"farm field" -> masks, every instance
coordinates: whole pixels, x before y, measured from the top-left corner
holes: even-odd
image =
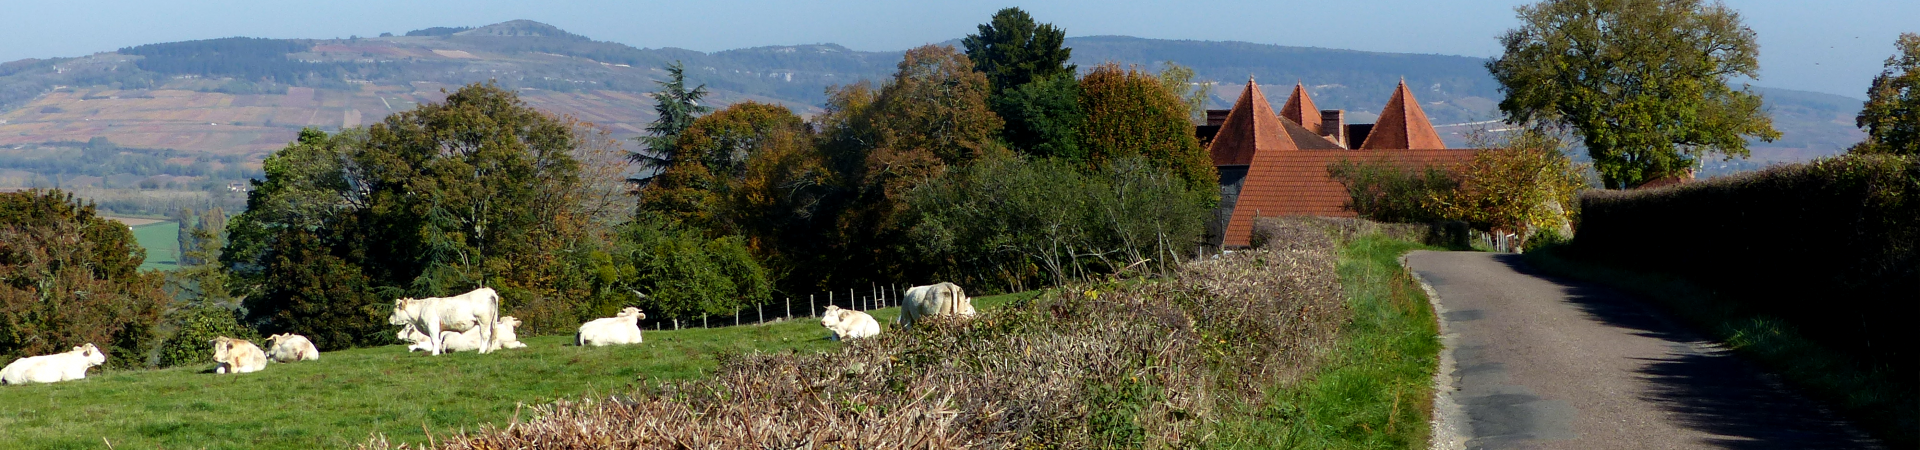
[[[178,268],[177,260],[179,255],[178,234],[180,226],[178,222],[168,221],[154,221],[134,226],[130,223],[137,243],[146,250],[146,258],[140,267],[141,271],[164,271]]]
[[[236,375],[213,375],[211,365],[165,369],[93,373],[87,379],[46,385],[0,386],[0,442],[31,448],[102,448],[106,441],[116,448],[210,448],[215,449],[334,448],[366,442],[378,433],[391,442],[419,442],[489,423],[505,426],[523,413],[520,407],[564,398],[595,397],[624,393],[647,383],[699,377],[717,367],[716,354],[748,352],[819,352],[837,347],[816,319],[798,318],[790,321],[722,328],[646,332],[645,344],[595,348],[573,347],[571,334],[523,338],[528,347],[487,355],[459,353],[435,358],[407,351],[399,345],[324,353],[319,361],[270,365],[261,372]],[[975,306],[987,310],[1038,292],[975,298]],[[898,316],[897,307],[872,311],[883,324]]]

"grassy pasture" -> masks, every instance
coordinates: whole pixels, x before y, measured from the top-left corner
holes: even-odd
[[[179,254],[178,235],[180,223],[171,221],[161,221],[131,227],[137,243],[147,251],[145,260],[140,267],[141,271],[170,270],[178,268],[177,262]]]
[[[460,353],[435,358],[407,351],[399,345],[324,353],[319,361],[270,365],[261,372],[237,375],[214,375],[208,366],[96,373],[83,380],[45,385],[0,386],[0,445],[9,448],[104,448],[103,437],[116,448],[333,448],[365,442],[377,432],[393,442],[420,442],[485,423],[503,425],[515,420],[520,405],[625,392],[639,384],[704,376],[716,366],[715,355],[730,352],[818,352],[836,347],[815,319],[800,318],[762,325],[646,332],[646,344],[591,349],[573,346],[571,335],[522,338],[528,347],[487,355]],[[1023,294],[975,298],[976,307],[995,308]],[[899,315],[896,307],[871,312],[885,324]]]

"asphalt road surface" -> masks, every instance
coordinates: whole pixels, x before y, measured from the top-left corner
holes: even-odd
[[[1720,448],[1729,449],[1794,449],[1879,448],[1864,435],[1806,399],[1786,391],[1779,381],[1634,297],[1596,285],[1534,274],[1517,255],[1470,252],[1418,252],[1407,255],[1407,263],[1438,295],[1437,303],[1447,336],[1451,367],[1443,363],[1441,414],[1457,425],[1436,431],[1435,441],[1472,448],[1609,449]]]

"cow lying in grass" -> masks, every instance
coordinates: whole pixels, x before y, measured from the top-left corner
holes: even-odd
[[[626,307],[614,317],[597,319],[588,322],[580,326],[576,339],[577,346],[598,346],[632,344],[643,342],[643,336],[637,322],[647,316],[636,307]]]
[[[822,315],[821,324],[833,333],[831,338],[835,340],[843,340],[871,337],[881,333],[880,324],[870,315],[865,312],[847,309],[843,309],[831,304]]]
[[[318,360],[319,352],[312,342],[305,337],[297,334],[274,334],[268,338],[269,346],[267,357],[273,361],[284,363],[309,360]]]
[[[903,327],[910,327],[918,319],[922,317],[945,315],[954,315],[962,317],[970,317],[977,314],[969,299],[959,286],[949,282],[942,282],[937,284],[910,288],[905,294],[900,309],[899,323]]]
[[[484,342],[477,328],[464,332],[442,331],[443,342],[447,351],[475,351],[480,349]],[[523,348],[527,346],[517,340],[517,333],[513,330],[522,323],[518,319],[511,316],[503,316],[497,323],[495,330],[498,335],[492,350],[515,348]]]
[[[87,369],[104,364],[105,357],[94,344],[89,343],[84,345],[75,347],[72,351],[48,355],[20,358],[0,370],[0,384],[14,385],[32,383],[51,383],[85,378]]]
[[[253,372],[263,369],[267,363],[267,356],[259,347],[248,341],[221,336],[212,340],[215,360],[217,364],[216,373],[246,373]]]
[[[497,346],[496,324],[499,317],[499,296],[493,289],[483,287],[459,296],[417,299],[407,298],[396,300],[389,321],[391,325],[411,326],[429,338],[429,351],[433,356],[446,352],[441,331],[462,332],[478,328],[482,339],[488,343],[480,348],[479,353],[487,353]]]

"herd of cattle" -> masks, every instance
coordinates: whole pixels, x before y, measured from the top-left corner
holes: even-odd
[[[458,351],[476,351],[483,354],[502,349],[523,348],[514,331],[522,322],[511,316],[499,316],[499,295],[491,288],[483,288],[453,297],[396,300],[388,323],[402,327],[395,337],[411,343],[408,351],[425,351],[433,355]],[[212,340],[216,373],[248,373],[264,369],[269,361],[284,363],[317,360],[320,353],[308,338],[295,334],[270,335],[266,352],[250,341],[222,336]],[[50,383],[84,378],[89,368],[104,364],[106,357],[92,342],[63,353],[21,358],[0,369],[0,384]],[[970,317],[976,312],[961,287],[944,281],[938,284],[909,288],[900,306],[899,327],[909,327],[920,318],[946,315]],[[597,346],[636,344],[644,342],[638,321],[647,317],[639,308],[627,307],[613,317],[596,319],[581,325],[575,339],[576,346]],[[845,340],[872,337],[882,332],[879,322],[867,313],[829,305],[821,318],[821,325],[831,331],[830,339]]]

